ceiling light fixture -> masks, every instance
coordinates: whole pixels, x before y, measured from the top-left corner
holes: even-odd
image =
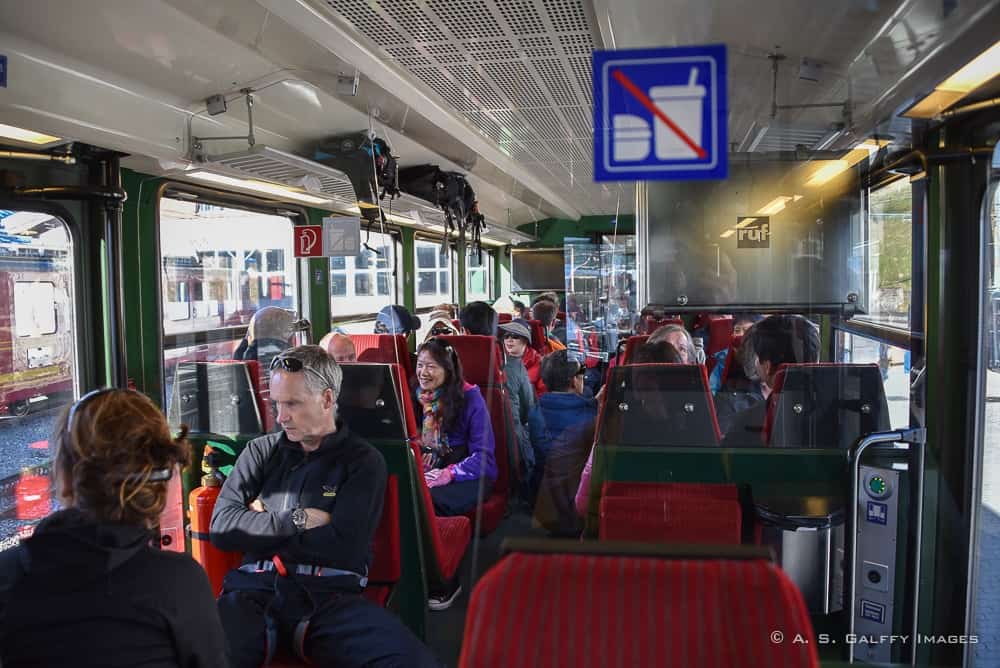
[[[4,124],[0,124],[0,137],[7,138],[22,142],[39,145],[50,144],[61,140],[61,138],[14,126]]]
[[[936,88],[901,115],[912,118],[933,118],[950,107],[970,93],[1000,74],[1000,41],[998,41],[935,87]]]

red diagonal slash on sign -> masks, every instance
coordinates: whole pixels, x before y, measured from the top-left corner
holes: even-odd
[[[656,105],[650,100],[648,96],[619,69],[612,70],[612,76],[634,97],[649,111],[662,121],[689,147],[702,159],[707,157],[705,150],[699,146]]]

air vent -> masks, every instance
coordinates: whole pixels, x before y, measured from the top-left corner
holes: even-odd
[[[415,85],[434,92],[459,115],[465,116],[480,132],[532,172],[532,176],[581,205],[581,210],[604,211],[608,206],[586,177],[592,163],[592,79],[591,52],[595,47],[595,29],[586,11],[587,0],[422,0],[309,0],[318,10],[335,13],[367,38],[371,46],[416,77]],[[569,160],[574,174],[581,176],[569,182],[564,178]],[[629,186],[623,186],[623,201],[630,201]],[[535,170],[538,162],[554,165]]]
[[[325,196],[336,202],[352,205],[356,202],[356,195],[348,177],[339,171],[299,156],[258,144],[246,151],[206,157],[206,161],[224,166],[247,177],[282,183],[291,186],[301,187],[312,177],[318,181],[320,187],[309,190],[314,194]]]

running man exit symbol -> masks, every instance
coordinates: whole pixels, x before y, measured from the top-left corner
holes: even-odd
[[[595,151],[595,181],[667,179],[721,179],[727,176],[726,46],[712,46],[612,51],[595,51],[593,55]]]

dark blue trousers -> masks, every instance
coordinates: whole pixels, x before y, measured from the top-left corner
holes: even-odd
[[[271,591],[259,590],[224,591],[217,603],[226,638],[230,668],[257,668],[265,663],[270,639],[277,639],[277,654],[295,656],[292,646],[296,627],[308,617],[309,623],[304,642],[305,657],[314,665],[350,668],[363,666],[373,668],[432,667],[437,668],[441,666],[428,649],[395,615],[354,593],[311,592],[295,583],[282,580]]]
[[[459,516],[464,515],[476,507],[479,496],[480,483],[483,483],[482,500],[486,500],[492,492],[493,482],[489,480],[478,480],[455,482],[443,486],[431,488],[430,491],[436,515],[441,516]]]

